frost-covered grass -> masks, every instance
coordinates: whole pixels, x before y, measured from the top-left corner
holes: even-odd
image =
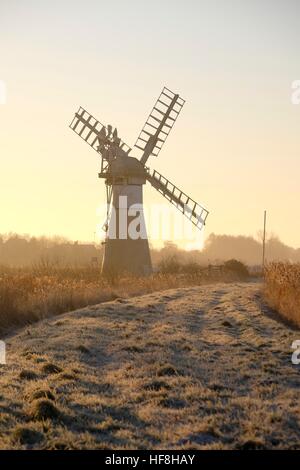
[[[151,293],[136,298],[123,298],[46,319],[27,326],[7,338],[7,366],[1,366],[0,383],[0,448],[35,449],[196,449],[261,449],[300,448],[299,369],[291,363],[291,344],[295,337],[295,331],[282,324],[261,302],[258,285],[254,283],[223,284],[219,283]]]

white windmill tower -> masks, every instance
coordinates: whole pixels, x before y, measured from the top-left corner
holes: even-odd
[[[143,194],[142,187],[147,181],[169,201],[173,204],[200,229],[205,223],[208,211],[156,171],[152,171],[145,166],[148,159],[151,155],[157,156],[167,138],[185,102],[179,95],[164,87],[159,97],[151,111],[143,128],[134,146],[138,154],[137,158],[130,156],[131,150],[118,136],[117,131],[110,126],[104,126],[84,109],[80,107],[69,127],[74,131],[94,149],[101,154],[101,171],[98,176],[105,179],[107,196],[107,219],[104,225],[106,236],[102,269],[104,275],[120,272],[128,272],[138,275],[145,275],[152,272],[151,260],[143,212]]]

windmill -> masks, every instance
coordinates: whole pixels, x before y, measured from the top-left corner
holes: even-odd
[[[143,186],[147,181],[172,204],[176,206],[200,230],[205,223],[208,214],[207,210],[182,191],[156,170],[150,170],[146,165],[149,157],[158,155],[176,121],[185,102],[179,95],[164,87],[149,115],[140,133],[134,146],[136,157],[131,156],[132,149],[119,138],[117,130],[110,125],[105,126],[80,106],[69,127],[101,155],[101,170],[98,176],[105,179],[107,199],[107,217],[104,227],[106,234],[102,271],[104,275],[120,272],[130,272],[136,275],[146,275],[152,272],[151,260],[143,212]],[[140,230],[131,231],[132,225],[137,229],[137,225]]]

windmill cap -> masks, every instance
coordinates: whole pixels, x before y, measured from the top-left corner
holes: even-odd
[[[145,177],[145,169],[143,165],[142,165],[140,161],[133,157],[125,157],[121,156],[123,157],[118,157],[111,162],[110,173],[114,176],[126,176]]]

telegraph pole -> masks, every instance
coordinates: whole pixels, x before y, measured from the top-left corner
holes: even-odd
[[[267,213],[265,209],[264,214],[264,222],[263,239],[263,243],[262,260],[262,269],[264,273],[265,263],[265,252],[266,234],[266,229]]]

